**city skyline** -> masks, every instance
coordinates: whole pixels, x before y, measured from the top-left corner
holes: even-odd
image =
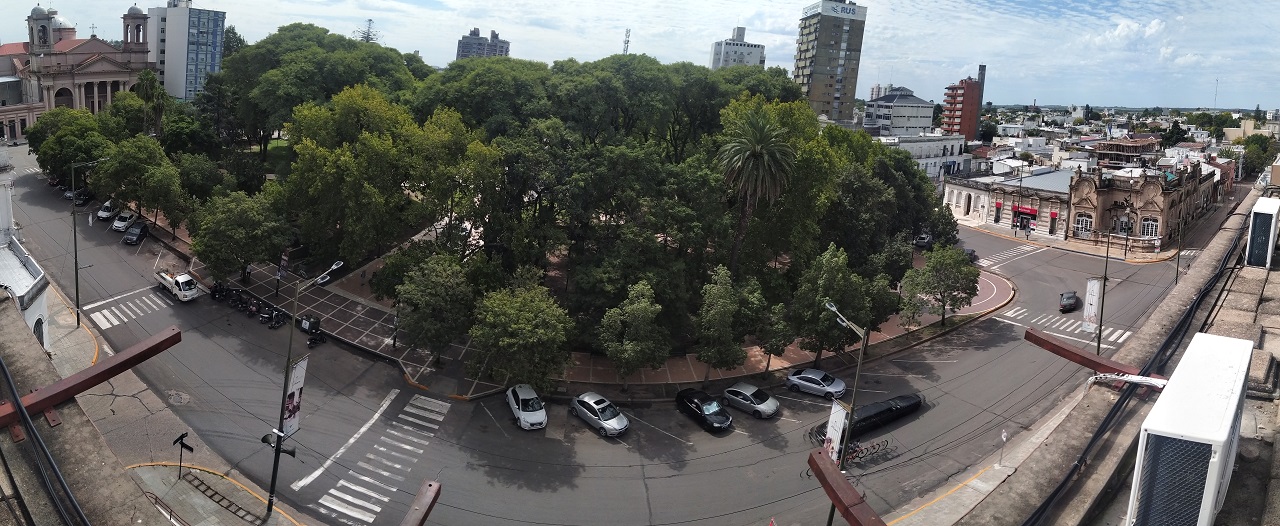
[[[1280,37],[1270,30],[1280,18],[1259,1],[1251,0],[1230,7],[1182,0],[1067,0],[1050,4],[1028,0],[943,0],[922,2],[858,1],[868,12],[856,98],[866,99],[873,84],[907,86],[923,99],[942,102],[946,86],[976,73],[979,62],[988,65],[986,100],[998,104],[1079,105],[1141,107],[1216,107],[1229,108],[1280,107],[1266,88],[1280,79],[1274,66]],[[454,58],[457,40],[474,27],[497,31],[511,43],[511,57],[548,62],[570,58],[590,62],[622,51],[625,30],[631,28],[630,53],[649,55],[664,63],[685,61],[709,67],[708,50],[737,26],[745,26],[751,41],[766,45],[767,65],[793,70],[796,34],[802,11],[811,1],[676,2],[665,0],[619,6],[581,0],[562,1],[550,6],[531,3],[448,0],[326,0],[319,11],[315,1],[279,0],[268,9],[250,0],[194,1],[192,7],[227,12],[227,22],[252,44],[289,22],[311,23],[348,37],[372,18],[381,43],[407,53],[417,50],[431,66],[446,66]],[[120,17],[133,2],[66,0],[39,4],[55,8],[86,38],[94,25],[101,39],[120,39]],[[25,19],[36,2],[17,2],[0,5],[0,44],[26,40]],[[142,9],[164,5],[163,0],[137,3]],[[1243,28],[1241,18],[1253,23]]]

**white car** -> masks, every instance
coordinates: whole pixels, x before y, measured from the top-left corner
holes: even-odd
[[[544,428],[547,423],[547,416],[544,405],[531,386],[527,384],[519,384],[507,390],[507,401],[520,427],[526,430],[532,430]]]
[[[96,213],[96,218],[99,220],[107,220],[112,218],[120,210],[113,199],[104,203]]]
[[[138,217],[136,213],[126,210],[117,215],[112,225],[112,230],[123,232],[136,221]]]

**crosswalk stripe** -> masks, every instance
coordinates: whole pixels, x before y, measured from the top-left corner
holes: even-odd
[[[444,416],[440,414],[433,412],[421,409],[411,406],[406,406],[404,410],[418,415],[436,420],[443,420]]]
[[[1107,340],[1110,341],[1114,342],[1123,334],[1128,331],[1118,330],[1114,332],[1113,332],[1111,336]]]
[[[127,321],[133,317],[131,316],[127,316],[123,313],[128,311],[125,310],[118,307],[120,306],[113,306],[109,309],[115,313],[118,318],[122,320]]]
[[[330,489],[329,494],[357,505],[366,507],[375,513],[380,512],[381,511],[381,507],[359,499],[335,489]]]
[[[345,480],[338,480],[338,487],[346,487],[350,489],[364,494],[372,498],[385,502],[389,502],[389,497],[377,493],[371,490],[350,483]]]
[[[433,409],[440,413],[446,413],[451,406],[451,404],[420,395],[415,395],[410,399],[409,404],[421,407],[425,409]],[[426,405],[435,405],[434,409]]]
[[[415,447],[404,444],[388,438],[385,436],[381,436],[380,439],[381,440],[396,446],[413,452],[416,454],[422,454],[423,450]]]
[[[374,444],[373,447],[381,452],[412,462],[417,462],[417,457],[412,457],[389,449],[379,444]]]
[[[409,435],[392,429],[388,429],[387,432],[403,439],[418,443],[424,445],[429,445],[430,442],[426,440],[410,436]]]
[[[159,311],[162,307],[153,302],[150,297],[144,297],[140,299],[144,302],[155,311]]]
[[[1123,343],[1129,336],[1133,334],[1132,331],[1128,331],[1115,342],[1118,343]]]
[[[95,322],[100,328],[105,329],[110,327],[114,325],[114,324],[106,320],[106,318],[102,312],[95,312],[90,314],[90,318],[94,320]]]
[[[122,323],[121,321],[117,321],[117,319],[112,315],[110,310],[104,309],[105,310],[99,311],[103,316],[107,318],[112,326]]]
[[[1077,328],[1078,326],[1082,325],[1082,321],[1074,321],[1064,330],[1073,330]]]
[[[376,515],[358,509],[338,501],[330,496],[326,495],[320,499],[320,503],[325,505],[333,509],[365,522],[370,523],[376,518]]]
[[[411,471],[411,467],[406,468],[406,467],[400,464],[395,463],[391,461],[370,453],[371,454],[366,454],[366,458],[380,463],[390,467],[404,471]]]
[[[398,488],[365,476],[349,469],[348,474],[358,479],[384,488],[392,492],[398,491]]]
[[[175,305],[175,303],[167,298],[163,297],[164,296],[159,296],[154,293],[150,296],[159,302],[162,302],[171,306]]]
[[[434,424],[407,416],[403,414],[400,414],[396,416],[398,418],[412,422],[421,425],[430,427],[434,429],[438,429],[438,425]]]
[[[429,432],[418,429],[399,422],[391,421],[392,425],[396,427],[400,428],[412,433],[422,435],[430,438],[435,436],[434,433]],[[432,426],[437,429],[438,429],[438,426]]]
[[[125,303],[124,306],[125,308],[130,309],[130,313],[135,315],[135,319],[146,314],[131,301]]]
[[[365,470],[402,482],[406,479],[403,477],[375,467],[363,461],[357,461],[357,466]]]

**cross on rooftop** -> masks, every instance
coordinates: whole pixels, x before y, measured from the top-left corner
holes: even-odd
[[[92,24],[90,26],[91,31],[91,35],[96,35],[96,25]]]

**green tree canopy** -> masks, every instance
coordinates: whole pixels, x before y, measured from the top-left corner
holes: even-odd
[[[747,356],[742,339],[737,336],[735,329],[735,320],[739,315],[741,297],[735,289],[730,272],[723,266],[719,266],[712,272],[712,281],[702,287],[702,304],[697,316],[698,349],[697,358],[708,366],[703,380],[704,389],[709,379],[712,368],[723,370],[737,368],[744,364]]]
[[[502,289],[486,294],[476,307],[474,324],[470,330],[472,344],[481,350],[473,366],[483,372],[490,372],[501,381],[513,383],[528,383],[538,390],[550,390],[554,378],[563,375],[570,356],[564,345],[571,322],[565,310],[556,303],[544,286],[531,287]]]
[[[925,254],[925,267],[909,270],[902,282],[903,306],[900,316],[904,324],[914,322],[921,310],[925,309],[940,316],[944,326],[947,310],[953,311],[969,306],[976,295],[980,273],[960,248],[949,246],[936,248]]]
[[[438,354],[443,352],[451,342],[468,331],[476,296],[459,261],[454,256],[436,255],[428,258],[412,269],[396,289],[399,306],[399,326],[406,335],[409,343],[425,347]]]
[[[649,367],[655,370],[663,366],[670,353],[667,330],[659,323],[658,317],[663,307],[654,302],[654,291],[647,281],[640,281],[628,289],[628,296],[621,304],[606,311],[600,324],[599,332],[600,344],[606,355],[612,362],[623,381],[623,389],[625,390],[630,376],[642,367]]]

